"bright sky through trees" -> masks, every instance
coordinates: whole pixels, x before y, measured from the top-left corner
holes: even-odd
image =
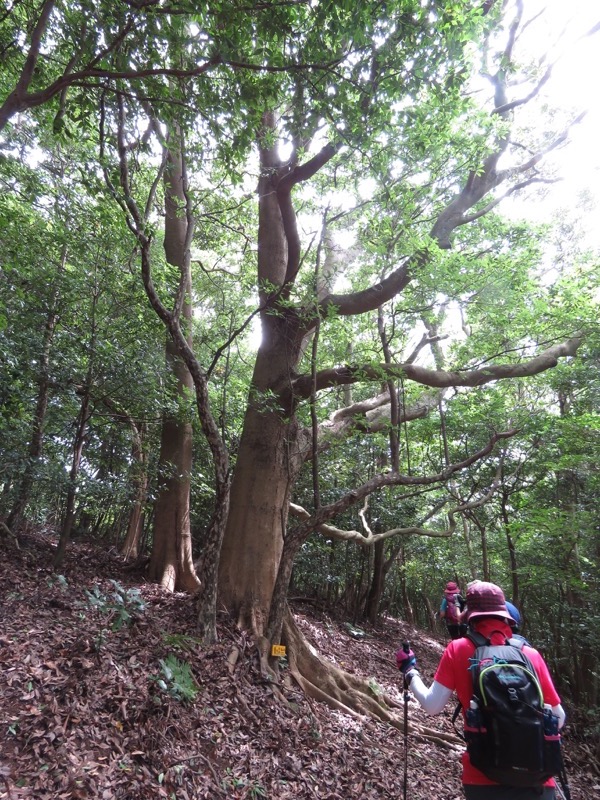
[[[531,199],[517,198],[504,204],[507,213],[537,221],[550,221],[550,216],[561,210],[568,210],[580,203],[583,195],[588,195],[593,203],[580,218],[591,245],[600,245],[600,231],[597,223],[600,206],[600,151],[598,147],[598,137],[600,130],[600,93],[596,85],[600,72],[600,31],[591,32],[600,25],[600,2],[595,0],[528,0],[525,5],[527,14],[536,18],[530,29],[529,40],[525,39],[525,45],[537,59],[545,59],[544,65],[554,64],[551,77],[540,93],[537,108],[556,109],[566,121],[586,110],[586,115],[570,132],[566,145],[548,157],[547,161],[562,180],[562,184],[551,186],[544,201],[532,203]],[[536,110],[532,107],[533,123]]]

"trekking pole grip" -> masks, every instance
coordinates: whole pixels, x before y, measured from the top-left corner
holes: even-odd
[[[408,688],[409,684],[406,676],[404,673],[403,680],[404,691],[405,701],[405,708],[406,710],[406,705],[408,692]],[[402,649],[404,653],[409,654],[410,652],[410,642],[407,640],[402,643]]]

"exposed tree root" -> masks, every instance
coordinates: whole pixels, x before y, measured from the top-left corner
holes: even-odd
[[[17,535],[2,521],[0,521],[0,539],[7,540],[12,544],[15,549],[19,550],[21,549],[19,543]]]
[[[318,655],[297,626],[289,607],[284,615],[282,637],[287,647],[289,674],[308,698],[313,699],[356,719],[364,721],[371,720],[383,722],[404,732],[403,704],[383,693],[376,685],[364,678],[348,673]],[[287,691],[291,688],[287,679],[284,684],[270,654],[270,641],[255,628],[252,632],[259,660],[261,674],[268,683],[275,697],[288,704]],[[412,735],[452,750],[462,750],[464,745],[456,734],[448,734],[410,720],[407,731]],[[234,673],[240,654],[239,647],[234,647],[228,657],[229,672]],[[245,628],[238,619],[239,628]]]
[[[371,718],[382,721],[404,731],[404,721],[402,716],[394,713],[393,708],[402,708],[400,704],[387,698],[366,680],[351,674],[320,658],[298,628],[289,609],[284,619],[283,632],[288,649],[289,669],[295,680],[307,695],[357,719]],[[411,721],[408,725],[408,732],[421,738],[451,749],[462,748],[462,744],[458,736],[432,729]]]
[[[234,670],[239,658],[240,652],[239,648],[236,645],[231,651],[227,659],[228,667],[230,674],[233,674]]]

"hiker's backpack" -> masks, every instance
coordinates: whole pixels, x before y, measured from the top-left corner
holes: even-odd
[[[444,594],[446,601],[446,614],[445,618],[446,624],[457,625],[459,624],[459,615],[461,610],[460,605],[460,596],[457,592],[451,591],[445,591]]]
[[[563,770],[560,736],[558,732],[558,718],[553,715],[550,707],[544,705],[543,694],[535,668],[523,650],[524,640],[515,638],[505,639],[504,645],[494,645],[479,632],[469,629],[466,635],[476,646],[470,668],[473,678],[473,698],[465,715],[465,738],[471,763],[491,780],[504,785],[519,787],[538,787]]]

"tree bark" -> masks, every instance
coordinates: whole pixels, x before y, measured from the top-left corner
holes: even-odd
[[[138,425],[131,419],[132,439],[132,450],[131,454],[133,465],[131,472],[133,483],[133,501],[129,517],[126,535],[121,547],[121,553],[126,560],[134,560],[139,554],[143,523],[143,511],[147,496],[148,475],[147,470],[147,463],[148,457],[144,447],[145,429],[145,424]]]
[[[265,635],[270,612],[272,595],[279,568],[287,523],[290,494],[302,463],[298,445],[298,424],[294,421],[289,421],[281,410],[268,408],[268,392],[277,371],[278,355],[267,347],[262,347],[258,354],[252,384],[252,396],[246,415],[231,490],[231,505],[222,548],[219,569],[219,596],[240,624],[260,635]]]
[[[37,402],[33,420],[27,460],[15,501],[7,519],[7,524],[10,529],[18,530],[22,516],[28,504],[39,460],[42,455],[44,432],[49,393],[49,385],[50,355],[58,316],[57,309],[59,294],[58,286],[55,287],[45,323],[40,359]],[[67,256],[67,247],[63,244],[58,274],[62,274]]]
[[[159,465],[160,488],[155,508],[153,543],[149,568],[149,577],[170,591],[196,591],[200,585],[193,563],[190,521],[190,486],[192,463],[192,423],[165,409],[163,416]],[[191,325],[192,321],[189,243],[191,221],[183,211],[186,207],[183,153],[178,141],[168,153],[164,178],[165,196],[165,226],[164,245],[167,262],[179,268],[180,282],[176,303],[188,346],[191,345]],[[166,346],[167,371],[174,377],[174,398],[180,400],[185,408],[194,386],[191,374],[172,338],[168,336]]]
[[[71,534],[75,517],[75,500],[77,480],[79,472],[89,418],[90,396],[87,386],[83,392],[73,445],[73,452],[68,485],[66,504],[57,550],[54,559],[54,567],[58,568],[63,564]]]
[[[257,354],[231,491],[231,505],[223,542],[219,567],[219,597],[241,625],[262,637],[266,634],[271,608],[271,601],[282,555],[291,492],[303,461],[299,446],[299,427],[294,415],[295,405],[289,390],[290,378],[300,357],[303,337],[297,317],[284,309],[275,314],[269,308],[261,313],[262,341]],[[288,168],[279,158],[272,136],[275,126],[274,114],[266,112],[260,142],[261,174],[259,186],[258,272],[261,302],[275,305],[288,280],[295,273],[299,256],[294,216],[288,192],[278,196],[277,181]],[[285,392],[288,401],[281,401]]]
[[[374,545],[373,572],[365,606],[365,615],[371,624],[375,624],[377,618],[385,584],[384,557],[385,542],[381,540]]]

